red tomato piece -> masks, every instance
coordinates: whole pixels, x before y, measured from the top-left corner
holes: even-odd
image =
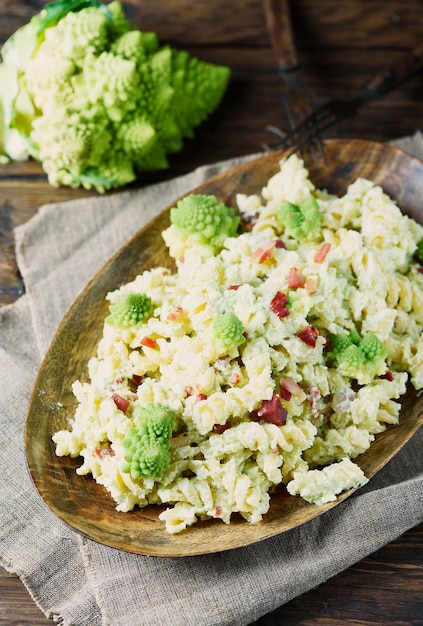
[[[301,272],[295,267],[291,267],[289,271],[288,278],[288,287],[292,289],[296,289],[304,287],[305,281],[305,279]]]
[[[320,332],[313,326],[308,326],[303,329],[297,333],[297,336],[305,343],[310,346],[314,348],[316,345],[316,339]]]
[[[140,344],[146,347],[148,347],[154,349],[158,349],[158,346],[157,341],[147,336],[143,338],[142,338]]]
[[[291,378],[291,377],[287,376],[280,380],[281,396],[282,394],[282,390],[286,393],[288,393],[292,395],[297,395],[301,394],[302,390],[300,386]]]
[[[252,256],[253,260],[259,263],[259,264],[263,263],[270,258],[273,250],[276,245],[276,240],[270,240],[265,242],[254,252]]]
[[[251,414],[251,418],[255,421],[263,421],[270,424],[281,426],[286,423],[287,411],[282,407],[279,395],[274,395],[271,400],[264,400],[258,409]]]
[[[313,261],[317,263],[322,263],[326,258],[331,248],[331,244],[329,242],[325,242],[317,252],[315,253]]]
[[[290,313],[289,309],[285,306],[288,301],[288,296],[282,292],[278,291],[275,295],[270,304],[270,309],[280,318],[288,316]]]
[[[112,394],[112,398],[117,408],[123,412],[125,414],[130,404],[130,402],[126,399],[116,393]]]
[[[176,307],[175,309],[168,314],[167,319],[169,321],[174,321],[180,319],[184,314],[184,310],[180,307]]]

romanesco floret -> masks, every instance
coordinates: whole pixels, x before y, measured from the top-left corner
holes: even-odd
[[[230,77],[230,68],[204,62],[165,45],[161,46],[155,33],[142,32],[126,19],[121,3],[116,0],[107,5],[97,0],[58,0],[49,4],[27,24],[17,31],[3,46],[3,61],[0,65],[0,161],[23,160],[32,157],[41,163],[52,185],[93,188],[101,192],[133,182],[140,171],[168,168],[168,155],[182,150],[184,138],[192,138],[195,128],[209,116],[221,101]]]
[[[171,223],[178,229],[183,236],[188,236],[199,243],[211,246],[217,251],[222,248],[226,239],[236,235],[240,219],[235,213],[233,209],[218,201],[217,197],[212,195],[190,194],[178,202],[176,206],[171,209],[170,214]]]
[[[244,335],[245,331],[243,324],[235,314],[231,312],[227,312],[218,316],[213,323],[213,329],[215,337],[228,347],[235,347],[241,344],[246,340]]]
[[[153,437],[164,441],[170,439],[175,423],[175,414],[168,407],[158,403],[150,403],[139,409],[134,415],[134,420],[139,430],[144,432],[149,437]]]
[[[124,327],[141,325],[149,318],[153,310],[153,306],[151,298],[144,293],[126,292],[118,295],[113,303],[109,307],[110,313],[105,320],[109,325]]]
[[[278,219],[283,226],[286,235],[296,240],[301,242],[306,240],[317,239],[321,236],[321,216],[319,206],[317,202],[313,196],[310,196],[299,206],[287,201],[283,202],[277,214]]]
[[[153,479],[160,478],[170,463],[170,439],[175,423],[175,414],[167,407],[159,403],[153,403],[140,408],[134,416],[134,426],[130,428],[123,441],[125,449],[125,463],[122,467],[122,471],[130,474],[133,479],[148,478]]]
[[[339,373],[350,378],[354,378],[361,384],[368,384],[374,377],[385,373],[386,369],[385,359],[387,355],[387,351],[383,342],[373,333],[366,333],[362,339],[355,330],[348,334],[334,335],[329,335],[330,343],[330,348],[329,357],[334,359],[336,365]]]

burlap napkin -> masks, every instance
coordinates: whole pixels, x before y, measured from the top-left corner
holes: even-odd
[[[172,626],[245,625],[335,575],[422,521],[423,515],[421,447],[423,443],[423,430],[416,434],[407,445],[366,487],[338,506],[299,528],[252,546],[213,555],[176,559],[132,555],[97,544],[76,534],[51,514],[34,488],[26,469],[23,440],[24,422],[29,396],[37,370],[60,319],[77,294],[100,266],[132,233],[180,195],[234,162],[227,162],[201,168],[186,176],[137,191],[42,207],[34,218],[16,231],[18,263],[28,292],[17,303],[0,309],[0,425],[1,431],[0,458],[0,564],[19,576],[43,612],[66,625],[107,626]],[[423,135],[419,134],[395,143],[423,158]]]

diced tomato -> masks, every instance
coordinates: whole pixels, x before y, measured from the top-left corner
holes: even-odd
[[[235,386],[236,385],[238,384],[239,380],[239,374],[238,372],[234,372],[231,377],[230,379],[230,383]]]
[[[158,346],[157,341],[147,336],[142,338],[140,343],[144,346],[153,349],[158,349]]]
[[[213,433],[217,434],[221,434],[230,428],[231,428],[232,425],[230,421],[228,421],[224,424],[215,424],[213,427]]]
[[[142,383],[143,379],[143,376],[134,374],[132,377],[132,382],[138,386]]]
[[[111,457],[115,456],[115,454],[114,450],[110,447],[106,447],[102,448],[101,447],[97,447],[94,449],[94,453],[98,458],[102,459],[107,456],[111,456]]]
[[[315,263],[322,263],[326,258],[331,248],[331,244],[329,242],[325,242],[315,254],[313,259]]]
[[[279,395],[274,395],[271,400],[264,400],[258,409],[250,414],[251,419],[255,421],[263,421],[270,424],[281,426],[286,423],[287,411],[282,407]]]
[[[283,400],[288,401],[290,401],[292,397],[292,393],[281,385],[280,388],[280,396]]]
[[[253,214],[244,213],[240,213],[243,229],[248,232],[251,231],[259,216],[259,212],[257,212]]]
[[[236,290],[234,291],[238,290],[241,285],[231,285],[229,288],[229,290]]]
[[[125,414],[130,404],[130,402],[126,399],[116,393],[112,394],[112,398],[117,408],[123,412]]]
[[[288,278],[288,287],[292,289],[296,289],[304,287],[305,281],[305,279],[301,272],[295,267],[291,267],[289,271]]]
[[[252,255],[252,260],[260,264],[263,263],[270,258],[272,252],[276,245],[276,240],[268,240],[261,245]]]
[[[380,376],[381,379],[385,379],[391,382],[394,381],[394,376],[393,374],[389,369],[386,373]]]
[[[285,306],[288,301],[288,296],[282,292],[278,291],[273,298],[270,304],[270,309],[280,318],[288,316],[290,313],[289,309]]]
[[[323,337],[324,342],[323,347],[326,348],[330,347],[331,343],[331,340],[326,336]]]
[[[287,249],[287,247],[285,243],[280,239],[276,239],[275,242],[275,247],[278,249]]]
[[[303,392],[301,388],[291,377],[287,376],[280,380],[280,384],[281,394],[282,396],[282,391],[283,391],[292,395],[299,395]]]
[[[303,329],[297,333],[297,336],[306,344],[314,348],[316,345],[316,339],[320,332],[313,326],[308,326]]]
[[[169,321],[174,321],[179,319],[184,315],[184,311],[182,307],[176,307],[175,309],[168,314],[167,319]]]
[[[422,273],[423,275],[423,267],[419,267],[418,269],[417,267],[417,272],[420,273]]]
[[[199,387],[198,384],[194,384],[193,386],[189,386],[185,388],[185,392],[187,397],[191,396],[195,396],[198,401],[206,400],[207,399],[207,395],[201,392]]]
[[[215,509],[214,516],[217,517],[219,517],[221,515],[222,511],[221,506],[217,505],[216,504]]]

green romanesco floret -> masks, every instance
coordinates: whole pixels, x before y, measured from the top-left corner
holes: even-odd
[[[133,479],[147,478],[152,479],[160,478],[170,463],[170,441],[176,420],[174,412],[167,407],[159,403],[152,403],[138,409],[134,416],[134,426],[130,428],[123,441],[125,452],[125,463],[122,467],[122,471],[130,474]]]
[[[229,348],[236,347],[245,341],[245,335],[244,337],[245,330],[243,324],[235,314],[231,312],[227,312],[218,316],[213,323],[213,331],[216,338]]]
[[[420,239],[417,245],[416,251],[416,255],[419,261],[423,264],[423,238],[421,239]]]
[[[170,218],[171,222],[183,236],[188,236],[199,243],[212,246],[217,251],[222,248],[226,239],[236,235],[240,219],[231,207],[227,207],[224,203],[219,202],[215,195],[190,194],[178,202],[176,206],[171,209],[170,214]]]
[[[134,421],[139,432],[146,434],[149,438],[153,437],[162,441],[167,441],[171,437],[176,421],[175,413],[166,406],[160,403],[150,403],[138,409],[134,414]]]
[[[57,0],[45,6],[43,10],[9,39],[2,49],[3,61],[0,65],[0,161],[34,159],[41,163],[52,185],[93,188],[101,192],[133,182],[140,171],[164,169],[169,166],[168,155],[182,150],[184,139],[193,137],[194,129],[210,115],[221,101],[230,77],[230,68],[204,62],[160,43],[155,33],[142,32],[126,19],[121,3],[116,0],[107,5],[97,0]]]
[[[138,326],[144,323],[150,316],[153,311],[153,306],[151,298],[144,293],[126,292],[118,295],[113,303],[109,306],[110,313],[105,320],[110,325],[123,327],[134,326]]]
[[[319,206],[314,196],[310,196],[299,206],[287,201],[283,202],[277,214],[278,219],[283,226],[286,234],[299,242],[318,239],[321,235],[321,216]]]
[[[141,64],[149,55],[158,50],[159,46],[159,41],[156,33],[142,32],[138,30],[131,30],[126,32],[116,39],[111,47],[111,51],[112,53],[125,59],[134,61]]]
[[[370,332],[361,337],[355,330],[348,334],[332,335],[329,336],[330,343],[329,358],[334,360],[336,366],[339,372],[343,375],[357,380],[359,384],[367,384],[376,377],[385,373],[387,368],[385,360],[387,355],[387,351],[385,345],[375,334]]]

